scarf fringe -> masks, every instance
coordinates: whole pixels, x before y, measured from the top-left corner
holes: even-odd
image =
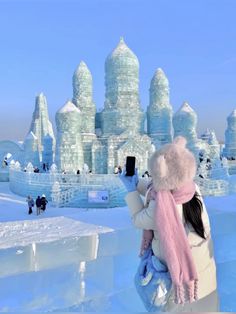
[[[178,304],[183,304],[188,302],[191,303],[198,300],[198,281],[196,278],[196,280],[188,282],[188,283],[180,285],[176,285],[174,286],[175,296],[175,303]]]

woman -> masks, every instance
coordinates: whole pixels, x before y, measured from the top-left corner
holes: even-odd
[[[42,193],[41,202],[41,210],[45,211],[46,210],[46,206],[48,202],[45,195],[43,194]]]
[[[194,312],[218,311],[218,301],[216,275],[216,268],[214,259],[209,220],[207,212],[199,190],[193,180],[196,173],[196,167],[194,155],[186,148],[186,140],[182,137],[177,137],[172,144],[166,144],[150,158],[149,165],[150,174],[152,177],[152,185],[147,189],[145,182],[140,181],[136,190],[135,185],[137,178],[134,176],[131,178],[123,176],[122,180],[126,186],[129,192],[126,197],[126,201],[130,210],[132,219],[135,226],[148,231],[149,238],[151,235],[151,244],[153,253],[161,262],[167,266],[172,280],[172,286],[170,295],[164,309],[165,311],[180,312],[185,312],[196,311]],[[143,239],[141,252],[147,246],[147,240]],[[144,202],[139,194],[147,194]]]
[[[28,213],[29,215],[33,213],[32,207],[33,209],[34,205],[34,201],[33,198],[29,195],[26,200],[26,201],[28,205]]]

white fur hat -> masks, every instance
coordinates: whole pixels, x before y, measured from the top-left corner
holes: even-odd
[[[196,172],[196,163],[194,155],[186,148],[186,138],[179,136],[174,139],[173,143],[164,145],[161,149],[155,152],[151,157],[149,161],[149,170],[153,180],[153,186],[156,191],[161,190],[173,190],[179,188],[188,182],[193,180],[195,176]]]

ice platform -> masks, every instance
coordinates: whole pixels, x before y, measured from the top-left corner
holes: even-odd
[[[139,232],[131,226],[119,229],[91,224],[66,217],[53,217],[36,220],[7,222],[0,224],[0,261],[1,265],[0,274],[0,311],[108,311],[125,309],[136,310],[144,309],[135,291],[133,284],[134,271],[138,261],[137,254],[140,242]],[[130,297],[135,303],[129,304]]]

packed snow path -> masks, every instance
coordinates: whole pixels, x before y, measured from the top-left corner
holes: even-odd
[[[7,183],[0,183],[0,258],[1,262],[0,287],[0,311],[104,311],[108,312],[117,311],[145,311],[133,287],[133,277],[138,262],[137,253],[139,245],[139,233],[132,227],[127,208],[101,209],[55,208],[48,207],[45,213],[39,216],[27,214],[27,206],[24,198],[14,195],[9,191]],[[211,222],[217,266],[219,294],[220,295],[221,311],[236,311],[236,250],[236,199],[234,195],[225,197],[207,197],[206,202]]]

